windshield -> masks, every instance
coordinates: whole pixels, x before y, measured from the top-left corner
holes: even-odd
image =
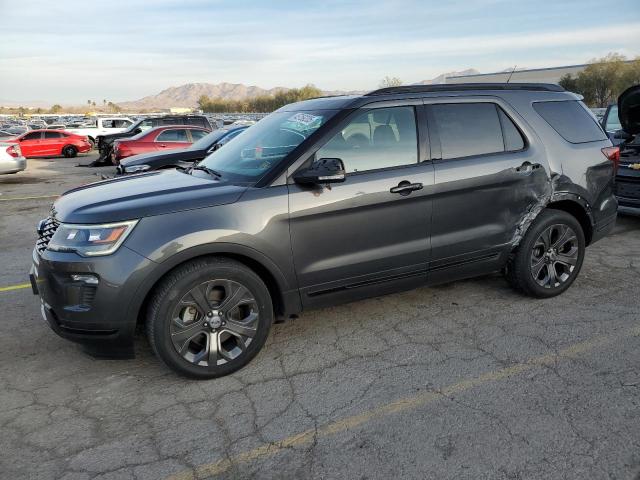
[[[613,105],[610,110],[606,121],[605,130],[609,132],[614,132],[622,129],[618,114],[618,105]]]
[[[202,161],[201,165],[219,172],[224,180],[243,182],[255,182],[267,172],[276,166],[293,150],[337,112],[333,110],[317,110],[319,111],[276,112],[269,115],[248,129],[227,145],[211,154]]]

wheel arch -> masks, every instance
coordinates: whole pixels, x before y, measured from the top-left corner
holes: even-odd
[[[135,318],[138,324],[144,323],[147,306],[154,291],[163,278],[171,272],[185,263],[197,259],[209,257],[219,257],[228,258],[240,262],[254,271],[264,282],[268,289],[272,299],[276,316],[282,318],[301,311],[301,303],[298,291],[290,285],[276,264],[266,257],[253,249],[235,244],[213,244],[194,247],[174,255],[158,265],[155,269],[138,288],[132,304],[129,309],[130,314]]]
[[[586,245],[590,244],[592,240],[594,231],[594,223],[589,204],[581,197],[575,194],[567,193],[561,193],[553,196],[545,208],[560,210],[565,212],[576,218],[580,224],[584,232]]]

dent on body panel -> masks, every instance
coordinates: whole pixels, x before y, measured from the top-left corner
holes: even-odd
[[[513,237],[510,243],[514,247],[518,245],[537,216],[547,207],[558,188],[566,179],[563,175],[552,172],[549,175],[544,168],[538,168],[531,173],[529,177],[529,181],[526,187],[528,198],[528,205],[524,212],[517,212],[520,216],[515,226]]]

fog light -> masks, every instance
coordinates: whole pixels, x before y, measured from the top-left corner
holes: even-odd
[[[90,285],[98,285],[99,281],[98,277],[94,275],[90,274],[72,274],[71,277],[73,281],[83,282],[84,283]]]

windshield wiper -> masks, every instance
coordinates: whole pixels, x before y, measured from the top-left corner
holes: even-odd
[[[217,171],[203,165],[195,165],[188,169],[187,173],[191,174],[192,171],[197,170],[203,171],[207,173],[212,176],[214,176],[218,178],[222,178],[222,174],[218,172]]]

